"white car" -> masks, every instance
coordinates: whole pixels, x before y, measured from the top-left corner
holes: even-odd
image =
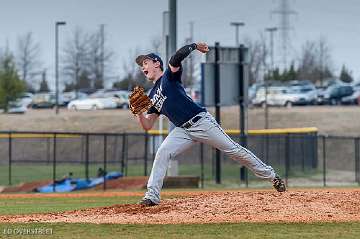
[[[69,92],[64,92],[61,94],[62,100],[64,105],[66,105],[71,101],[77,99],[83,99],[87,98],[87,94],[86,94],[82,92],[71,91]]]
[[[32,104],[33,98],[34,95],[31,93],[23,93],[19,98],[20,103],[27,108]]]
[[[129,108],[129,101],[128,96],[129,98],[129,92],[127,91],[120,90],[116,91],[108,91],[104,93],[104,97],[111,98],[116,102],[117,106],[117,108],[120,108],[125,109]]]
[[[15,101],[9,102],[9,106],[8,113],[19,114],[24,114],[27,110],[27,106],[25,106],[21,100],[22,99],[19,99]]]
[[[293,94],[298,94],[299,98],[303,98],[304,100],[304,101],[300,103],[306,104],[310,104],[313,105],[317,103],[318,96],[318,92],[315,86],[311,85],[304,85],[300,86],[293,86],[289,89],[291,89],[290,93]]]
[[[299,93],[294,91],[290,88],[289,87],[277,86],[270,86],[272,87],[268,87],[267,102],[268,105],[277,106],[283,106],[290,107],[293,105],[302,105],[306,104],[306,97],[303,93]],[[265,93],[265,87],[262,87],[257,91],[256,96],[252,102],[255,106],[256,105],[264,107],[265,105],[266,100]]]
[[[110,98],[88,98],[86,99],[82,99],[70,101],[68,105],[68,109],[73,110],[89,110],[108,109],[113,109],[117,107],[117,105],[115,101]]]

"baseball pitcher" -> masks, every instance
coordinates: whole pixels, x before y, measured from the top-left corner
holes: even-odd
[[[160,193],[168,166],[170,160],[188,149],[196,142],[201,142],[212,146],[220,150],[232,159],[237,161],[252,171],[257,177],[269,180],[277,191],[283,192],[287,189],[282,179],[277,175],[272,167],[264,163],[249,150],[241,146],[230,138],[207,110],[194,102],[186,93],[181,82],[182,68],[181,63],[192,51],[197,50],[202,53],[207,53],[209,49],[207,44],[201,42],[187,45],[178,50],[170,59],[166,69],[164,69],[162,59],[157,55],[153,53],[145,55],[141,55],[136,58],[136,63],[140,66],[143,73],[148,80],[152,81],[154,85],[149,94],[149,103],[141,104],[139,98],[144,98],[145,93],[137,88],[130,96],[130,108],[137,118],[144,130],[148,130],[152,128],[157,118],[162,114],[166,116],[176,127],[170,132],[157,151],[147,186],[147,191],[144,197],[139,203],[144,206],[153,206],[160,203]]]

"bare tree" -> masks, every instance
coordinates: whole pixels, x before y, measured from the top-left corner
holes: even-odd
[[[268,59],[269,52],[264,34],[260,33],[259,35],[259,39],[253,40],[247,37],[244,41],[249,50],[249,63],[250,79],[250,83],[252,84],[256,82],[260,81],[262,76],[268,68],[267,57]]]
[[[104,83],[107,74],[111,69],[112,60],[114,53],[112,50],[105,46],[105,41],[106,37],[105,33],[101,27],[100,30],[92,34],[89,40],[89,53],[88,57],[89,59],[89,63],[88,67],[89,71],[94,87],[98,89],[104,87]]]
[[[73,84],[77,90],[78,89],[84,87],[79,84],[79,77],[85,73],[83,72],[88,72],[87,66],[89,65],[88,54],[88,50],[89,38],[88,34],[84,33],[78,26],[73,33],[72,37],[67,42],[66,46],[63,51],[63,71],[67,78],[68,83]],[[90,79],[87,80],[90,81]]]
[[[298,69],[298,78],[301,80],[309,80],[313,82],[318,84],[323,85],[323,80],[327,78],[332,77],[333,73],[332,72],[332,62],[331,58],[330,49],[326,41],[326,39],[321,37],[318,41],[307,41],[302,47],[301,56],[300,54]]]
[[[25,34],[18,37],[17,44],[17,67],[19,71],[19,74],[22,80],[29,86],[34,87],[35,82],[34,81],[35,76],[41,75],[42,71],[40,71],[41,63],[39,59],[40,55],[40,47],[39,43],[35,41],[31,32]]]

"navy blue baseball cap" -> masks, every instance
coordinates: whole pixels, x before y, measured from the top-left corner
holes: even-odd
[[[136,59],[136,63],[140,66],[142,66],[143,62],[145,59],[149,59],[154,61],[158,61],[160,63],[160,67],[162,71],[163,69],[163,63],[162,59],[156,54],[154,53],[150,53],[146,55],[139,55]]]

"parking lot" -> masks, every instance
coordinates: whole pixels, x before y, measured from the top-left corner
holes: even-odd
[[[51,131],[104,132],[138,132],[142,130],[136,119],[128,109],[97,110],[79,111],[72,111],[65,108],[61,108],[58,116],[55,113],[55,109],[30,109],[24,114],[0,114],[0,130]],[[305,127],[313,126],[318,128],[320,133],[325,133],[334,135],[352,135],[358,136],[360,131],[360,125],[357,119],[360,119],[360,107],[356,106],[343,106],[295,106],[290,108],[278,107],[270,107],[269,112],[269,122],[270,128]],[[239,128],[239,106],[221,107],[221,123],[225,129],[232,129]],[[260,129],[264,128],[264,108],[251,108],[248,112],[248,129]],[[213,109],[209,108],[210,113],[214,113]],[[158,129],[158,124],[155,124],[154,129]],[[164,123],[164,127],[167,127],[167,123]]]

